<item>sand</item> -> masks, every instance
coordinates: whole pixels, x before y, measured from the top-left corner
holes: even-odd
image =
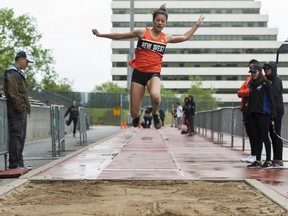
[[[0,197],[0,216],[49,216],[53,215],[62,216],[87,216],[91,215],[110,216],[151,216],[155,215],[166,216],[182,216],[187,215],[204,216],[208,215],[219,216],[225,215],[234,216],[257,216],[261,215],[270,216],[288,216],[287,212],[266,197],[259,191],[242,181],[226,182],[204,181],[136,181],[132,180],[114,181],[89,181],[37,181],[30,182]]]

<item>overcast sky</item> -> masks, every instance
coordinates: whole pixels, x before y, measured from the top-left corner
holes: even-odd
[[[91,28],[98,28],[100,32],[110,32],[112,27],[110,19],[112,14],[111,7],[111,0],[50,0],[46,1],[36,0],[0,0],[0,8],[12,8],[16,15],[28,14],[36,19],[39,31],[43,37],[40,42],[44,48],[53,50],[53,56],[56,62],[55,69],[61,78],[66,77],[73,82],[73,89],[77,91],[91,91],[95,86],[111,80],[111,41],[107,39],[97,38],[91,32]],[[269,15],[268,27],[275,27],[279,28],[278,41],[285,41],[288,37],[288,31],[287,24],[288,16],[286,6],[288,0],[261,0],[262,4],[261,14],[265,14]]]

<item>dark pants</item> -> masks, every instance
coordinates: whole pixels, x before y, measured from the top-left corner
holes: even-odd
[[[9,136],[9,168],[15,168],[20,166],[24,166],[23,155],[23,151],[25,143],[26,136],[27,120],[27,113],[8,113]]]
[[[190,133],[191,133],[190,125],[188,116],[186,115],[185,114],[184,121],[184,122],[187,127],[187,132]]]
[[[243,113],[243,121],[247,136],[248,136],[250,145],[251,152],[251,156],[252,155],[256,156],[256,149],[255,144],[256,146],[256,141],[254,139],[253,133],[251,129],[251,125],[248,119],[246,118],[245,117],[246,114]]]
[[[281,114],[277,113],[277,118],[274,119],[275,131],[274,133],[271,122],[269,127],[271,140],[272,140],[273,156],[273,160],[282,160],[283,150],[283,143],[282,139],[280,139],[277,135],[281,136],[281,127],[283,114]],[[276,135],[275,133],[276,131]]]
[[[190,131],[188,132],[193,133],[195,132],[194,129],[194,115],[189,115],[188,118],[189,125]]]
[[[67,122],[67,126],[69,126],[73,120],[73,135],[77,134],[76,133],[76,129],[77,123],[78,118],[77,117],[75,118],[69,118]]]
[[[256,155],[256,160],[262,161],[261,160],[261,158],[263,146],[263,142],[264,142],[266,153],[266,161],[270,161],[271,159],[271,144],[268,133],[269,129],[269,124],[270,116],[268,115],[257,113],[251,113],[249,116],[249,120],[253,136],[255,141]]]

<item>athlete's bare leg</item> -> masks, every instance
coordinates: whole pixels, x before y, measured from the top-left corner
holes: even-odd
[[[132,119],[134,119],[141,115],[141,111],[140,111],[143,98],[145,94],[145,86],[142,85],[135,82],[131,82],[130,103],[130,110]]]
[[[159,108],[161,101],[161,96],[160,92],[161,88],[161,81],[159,77],[153,77],[148,81],[147,85],[148,91],[149,91],[152,105],[152,114],[155,114],[159,109]]]

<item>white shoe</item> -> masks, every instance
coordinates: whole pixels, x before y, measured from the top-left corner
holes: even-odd
[[[248,163],[252,163],[256,161],[256,156],[252,155],[248,157],[246,161]]]
[[[252,156],[250,155],[246,158],[241,158],[240,161],[243,162],[247,162],[247,158],[248,159]]]

